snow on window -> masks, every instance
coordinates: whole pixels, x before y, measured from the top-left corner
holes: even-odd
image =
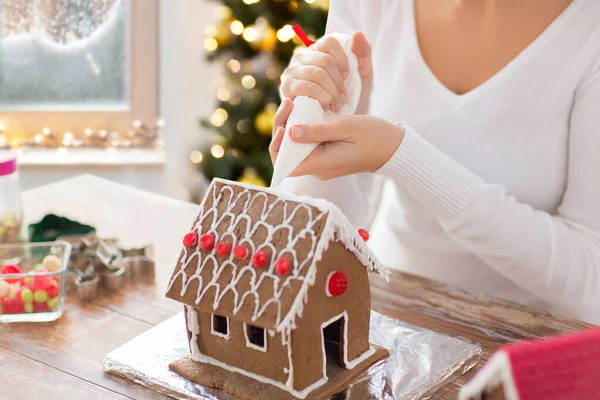
[[[0,110],[87,110],[124,109],[129,101],[129,0],[0,0]]]

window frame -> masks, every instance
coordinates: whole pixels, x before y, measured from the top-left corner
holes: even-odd
[[[254,349],[263,352],[267,352],[267,331],[266,329],[244,323],[243,325],[244,327],[244,333],[246,341],[246,347]],[[260,346],[255,344],[250,341],[249,332],[249,327],[258,328],[258,329],[262,329],[264,337],[263,342],[264,342],[264,346]]]
[[[230,327],[229,318],[215,314],[210,314],[211,316],[211,334],[223,338],[227,340],[229,340],[231,335]],[[225,318],[227,328],[227,332],[228,333],[224,334],[215,330],[215,326],[214,325],[215,321],[215,317]]]
[[[51,111],[23,110],[0,110],[0,121],[4,127],[3,132],[8,135],[20,139],[30,139],[35,135],[41,133],[45,126],[61,137],[66,132],[71,132],[78,136],[83,134],[85,129],[114,131],[124,133],[133,130],[133,121],[138,120],[152,129],[159,117],[159,100],[158,96],[159,86],[159,0],[129,0],[130,14],[130,33],[128,42],[130,53],[129,77],[130,82],[129,93],[129,103],[125,108],[112,110],[108,109],[81,111],[55,109]]]

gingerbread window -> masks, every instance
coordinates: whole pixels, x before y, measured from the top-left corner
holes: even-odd
[[[229,323],[228,318],[214,314],[212,316],[212,324],[211,331],[213,335],[220,336],[228,340],[230,336],[229,333]]]
[[[267,348],[266,343],[267,339],[266,338],[266,333],[265,329],[251,325],[245,325],[246,343],[247,347],[255,349],[261,351],[266,352]]]

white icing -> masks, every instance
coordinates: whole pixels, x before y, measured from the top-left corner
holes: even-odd
[[[326,282],[325,289],[325,293],[327,297],[333,297],[329,290],[329,283],[331,278],[336,271],[332,271],[328,276]]]
[[[224,334],[215,330],[214,323],[215,315],[211,313],[211,332],[213,335],[221,337],[229,341],[230,337],[229,318],[225,318],[225,319],[227,323],[227,332],[228,333]]]
[[[510,360],[508,354],[503,351],[497,351],[483,368],[475,375],[473,379],[461,388],[458,395],[458,400],[469,400],[482,398],[483,394],[487,392],[501,384],[503,388],[505,400],[519,400],[519,394],[513,378],[512,370]]]
[[[323,358],[323,376],[326,377],[326,355],[324,339],[323,329],[343,317],[343,342],[344,346],[343,353],[343,361],[345,369],[352,369],[375,353],[375,349],[371,347],[366,351],[352,360],[348,360],[348,314],[346,310],[321,324],[321,335]]]
[[[199,348],[198,343],[199,326],[198,317],[197,311],[193,307],[186,305],[188,329],[191,333],[190,344],[190,350],[192,358],[201,356],[202,355]]]
[[[250,338],[248,334],[248,325],[244,323],[243,325],[245,336],[246,342],[246,346],[253,349],[264,352],[267,352],[267,340],[266,331],[267,330],[263,329],[264,341],[263,340],[264,345],[263,347],[253,344],[250,340]]]

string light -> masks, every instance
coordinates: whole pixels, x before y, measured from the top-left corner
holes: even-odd
[[[202,162],[204,156],[203,155],[200,151],[197,150],[193,150],[190,155],[190,159],[192,163],[198,164]]]
[[[305,2],[309,4],[312,4],[316,1],[314,0],[305,0]]]
[[[253,89],[256,85],[256,81],[254,77],[250,75],[246,75],[242,77],[241,82],[242,86],[247,89]]]
[[[225,102],[229,100],[231,98],[231,94],[229,90],[226,88],[219,88],[217,92],[217,98],[221,101]]]
[[[50,127],[46,127],[42,128],[41,133],[35,134],[29,139],[10,138],[0,132],[0,147],[16,149],[31,147],[39,147],[59,149],[64,149],[81,147],[92,148],[106,148],[107,146],[118,147],[153,148],[162,148],[164,144],[161,138],[162,134],[161,129],[165,121],[161,120],[157,120],[153,128],[150,128],[140,120],[133,120],[132,125],[140,129],[125,131],[131,140],[115,131],[109,133],[105,130],[100,130],[96,133],[90,128],[83,129],[80,133],[65,132],[61,137],[57,137],[52,131]]]
[[[230,25],[230,29],[233,34],[238,35],[242,34],[244,31],[244,26],[242,22],[238,20],[233,20]]]
[[[259,0],[243,0],[244,3],[249,5],[258,3],[261,1]]]
[[[230,59],[227,63],[227,67],[231,72],[236,73],[240,71],[241,67],[241,65],[239,61],[235,59]]]
[[[70,132],[66,132],[63,137],[63,138],[62,142],[64,146],[68,146],[67,147],[71,145],[73,141],[73,134]]]
[[[217,144],[216,144],[211,147],[210,151],[213,157],[219,159],[223,157],[225,153],[224,149],[221,145]]]
[[[292,26],[290,25],[286,25],[277,31],[277,38],[282,42],[287,42],[292,39],[295,35],[295,33]]]
[[[211,117],[211,123],[216,127],[220,127],[224,124],[228,117],[228,115],[227,111],[221,108],[217,108],[219,109],[216,109]]]
[[[0,132],[2,132],[5,128],[5,126],[3,122],[1,120],[0,123]]]
[[[248,27],[246,28],[245,28],[242,35],[245,40],[249,42],[253,42],[255,41],[257,37],[257,33],[255,28],[253,27]]]
[[[205,48],[209,51],[213,51],[217,49],[218,47],[218,43],[215,38],[210,37],[205,39],[204,44]]]

